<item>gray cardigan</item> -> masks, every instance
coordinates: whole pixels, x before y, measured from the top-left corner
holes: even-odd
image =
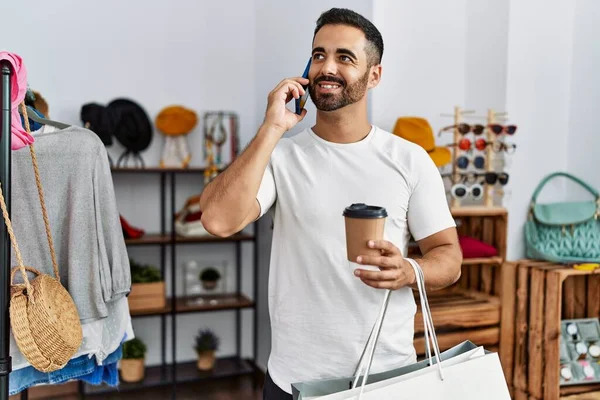
[[[35,135],[34,147],[37,157],[47,210],[62,282],[70,293],[78,309],[82,323],[106,317],[107,313],[106,304],[122,297],[130,291],[131,281],[129,261],[118,213],[110,168],[105,147],[96,134],[84,128],[74,126],[54,132]],[[47,274],[54,275],[29,149],[27,147],[12,152],[12,220],[17,241],[26,266],[31,266]],[[11,266],[17,266],[14,250],[11,257]],[[15,282],[22,282],[21,274],[16,274]]]

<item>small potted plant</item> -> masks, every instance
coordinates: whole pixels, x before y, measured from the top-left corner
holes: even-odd
[[[140,264],[130,258],[130,263],[132,287],[128,297],[130,311],[142,311],[160,309],[166,307],[165,283],[161,277],[160,270],[154,266]]]
[[[121,379],[126,382],[138,382],[144,379],[145,373],[145,356],[147,348],[144,342],[138,338],[134,338],[134,339],[127,341],[123,344],[123,356],[120,362]]]
[[[208,267],[201,272],[199,277],[205,290],[214,290],[216,287],[218,282],[221,277],[220,272],[216,269],[212,267]]]
[[[216,350],[218,350],[220,340],[211,330],[201,330],[197,336],[196,336],[194,349],[197,353],[198,357],[197,365],[198,369],[203,371],[210,370],[214,367]]]

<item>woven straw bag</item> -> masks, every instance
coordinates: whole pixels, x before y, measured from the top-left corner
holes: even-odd
[[[55,277],[42,273],[34,268],[24,266],[21,254],[18,247],[7,210],[1,187],[0,188],[0,204],[12,245],[16,255],[18,266],[11,271],[11,284],[10,317],[11,326],[18,348],[33,367],[42,372],[50,372],[63,368],[77,351],[82,341],[82,331],[78,311],[69,293],[60,282],[60,277],[48,220],[35,152],[31,144],[30,149],[35,175]],[[18,269],[22,273],[23,284],[13,284],[15,274]],[[27,132],[30,133],[28,118],[25,106],[21,104]],[[30,271],[36,275],[32,281],[28,277],[26,271]]]

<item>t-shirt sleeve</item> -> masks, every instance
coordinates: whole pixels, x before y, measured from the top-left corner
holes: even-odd
[[[271,162],[269,162],[266,168],[256,197],[260,207],[260,212],[258,218],[262,217],[270,208],[274,203],[276,199],[276,189],[274,177]]]
[[[456,226],[449,207],[442,178],[438,169],[425,150],[418,148],[414,156],[414,161],[411,166],[415,175],[413,182],[412,193],[409,201],[408,210],[408,223],[409,229],[415,241],[417,241],[448,228]]]

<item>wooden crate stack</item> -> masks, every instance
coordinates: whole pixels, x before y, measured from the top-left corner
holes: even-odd
[[[461,278],[456,284],[449,288],[428,294],[433,319],[441,351],[450,348],[468,339],[493,351],[498,349],[500,334],[501,301],[499,296],[501,291],[501,277],[499,268],[505,260],[506,252],[507,209],[499,207],[466,206],[452,208],[452,214],[456,221],[459,235],[472,237],[495,247],[498,251],[498,255],[493,257],[465,259],[463,261]],[[415,347],[418,355],[422,356],[425,352],[421,311],[419,306],[415,321]]]
[[[508,384],[516,400],[595,399],[600,399],[600,384],[560,387],[559,382],[560,359],[559,352],[561,319],[595,318],[600,317],[600,270],[592,271],[580,271],[568,266],[540,261],[521,260],[516,262],[507,262],[502,265],[502,313],[500,351],[500,357]]]

